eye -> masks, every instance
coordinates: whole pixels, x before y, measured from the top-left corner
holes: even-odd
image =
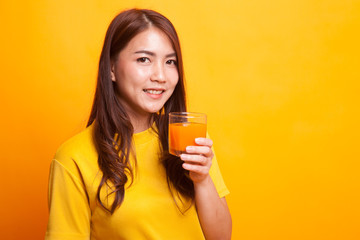
[[[173,65],[177,65],[177,61],[172,59],[173,60],[168,60],[167,59],[166,64]]]
[[[146,57],[140,57],[142,58],[138,58],[137,61],[138,62],[142,63],[146,63],[150,62],[150,59]]]

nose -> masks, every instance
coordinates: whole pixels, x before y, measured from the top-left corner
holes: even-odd
[[[165,72],[164,65],[160,62],[157,63],[153,65],[151,76],[150,79],[152,81],[156,81],[161,83],[166,82]]]

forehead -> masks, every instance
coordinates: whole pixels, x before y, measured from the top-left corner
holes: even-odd
[[[167,51],[167,53],[170,51],[174,52],[174,50],[173,45],[168,36],[161,30],[155,27],[151,27],[139,33],[134,37],[131,39],[127,45],[124,50],[132,51],[143,50],[163,51]]]

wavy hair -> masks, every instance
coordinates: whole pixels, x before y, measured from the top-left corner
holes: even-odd
[[[187,171],[182,168],[182,160],[168,153],[168,113],[173,112],[186,111],[186,103],[184,81],[183,64],[179,40],[175,29],[171,22],[164,16],[154,11],[145,9],[132,9],[121,12],[113,19],[107,30],[99,62],[98,74],[95,95],[90,116],[87,125],[94,125],[93,137],[98,154],[98,163],[99,167],[102,172],[102,178],[98,187],[97,194],[97,199],[102,207],[112,214],[123,202],[125,193],[125,185],[130,177],[133,182],[133,169],[130,165],[129,159],[132,146],[132,138],[134,130],[129,117],[124,108],[118,99],[118,94],[120,94],[116,89],[115,83],[111,79],[111,62],[116,59],[119,52],[126,47],[130,40],[140,33],[151,27],[156,27],[166,34],[171,42],[176,54],[179,79],[173,93],[160,111],[152,116],[152,120],[156,123],[157,133],[160,140],[161,157],[160,159],[166,171],[168,186],[174,198],[173,187],[182,196],[188,199],[194,200],[194,187],[192,182],[187,175]],[[109,194],[114,194],[114,200],[109,208],[105,206],[100,197],[100,192],[104,184],[108,186],[111,182],[113,191]]]

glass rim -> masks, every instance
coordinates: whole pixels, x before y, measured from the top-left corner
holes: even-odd
[[[169,114],[169,118],[170,116],[179,117],[195,118],[198,117],[206,117],[208,116],[204,113],[196,112],[170,112]]]

